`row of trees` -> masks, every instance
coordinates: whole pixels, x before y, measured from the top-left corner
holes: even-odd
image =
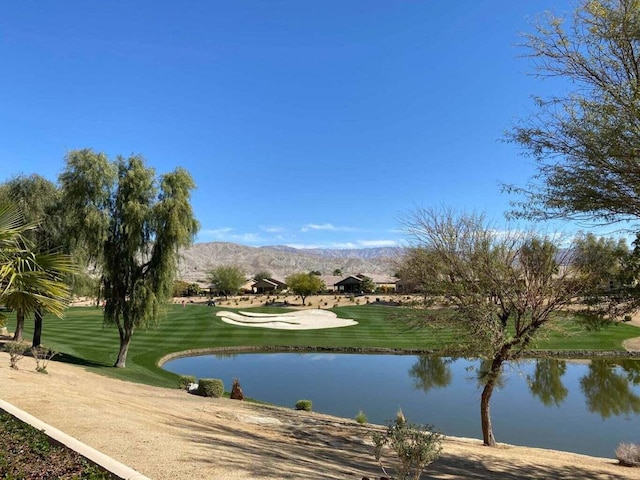
[[[20,230],[20,237],[8,247],[2,244],[2,295],[0,301],[13,308],[16,302],[7,295],[18,285],[18,276],[7,273],[11,264],[5,257],[12,258],[33,277],[35,271],[43,271],[59,282],[58,287],[63,290],[60,297],[68,298],[70,285],[77,294],[95,287],[91,293],[104,300],[104,323],[118,327],[120,345],[115,367],[125,367],[129,344],[135,329],[151,325],[159,319],[162,302],[172,294],[178,259],[178,249],[191,243],[198,227],[190,205],[190,195],[196,184],[183,168],[158,177],[141,156],[119,157],[112,161],[103,154],[87,149],[69,152],[57,185],[37,176],[15,178],[0,187],[0,201],[13,205],[26,216],[21,224],[14,219],[10,225]],[[34,313],[37,323],[44,311],[62,315],[62,309],[48,308],[39,286],[36,292],[40,295],[29,309],[17,310],[19,329],[25,314]],[[27,263],[13,251],[34,256],[33,262]],[[56,258],[65,260],[65,271],[50,262]],[[72,277],[61,277],[68,273],[77,273]],[[19,339],[21,332],[18,328],[15,337]],[[91,271],[96,272],[93,277],[87,274]],[[80,268],[70,268],[73,263]]]

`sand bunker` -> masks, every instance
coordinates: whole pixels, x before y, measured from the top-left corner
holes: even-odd
[[[311,309],[292,312],[274,314],[262,313],[221,311],[216,314],[225,322],[233,325],[276,329],[305,330],[333,328],[355,325],[358,323],[351,319],[338,318],[336,314],[330,311],[318,309]]]

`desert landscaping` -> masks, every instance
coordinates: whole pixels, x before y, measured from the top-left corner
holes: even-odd
[[[382,474],[373,457],[370,433],[374,427],[360,425],[353,420],[231,400],[202,398],[182,391],[128,383],[87,372],[82,367],[53,362],[48,376],[35,373],[32,358],[24,358],[18,371],[10,369],[8,355],[0,352],[0,381],[3,386],[3,399],[155,480],[194,478],[217,480],[282,479],[344,479],[379,478]],[[506,479],[640,479],[640,470],[618,466],[615,460],[554,451],[502,445],[498,448],[483,447],[479,440],[446,438],[442,457],[426,470],[425,478]]]
[[[382,473],[373,456],[371,433],[380,427],[359,424],[354,420],[278,407],[220,398],[214,399],[190,395],[183,390],[154,387],[108,378],[67,363],[52,362],[47,375],[35,373],[33,358],[23,358],[19,370],[10,369],[8,355],[3,352],[0,356],[0,381],[3,386],[3,399],[72,436],[155,480],[198,477],[204,479],[311,479],[322,478],[345,479],[380,478]],[[640,470],[621,466],[612,458],[598,458],[563,452],[500,444],[498,448],[484,447],[479,440],[448,437],[445,441],[442,457],[429,467],[423,478],[522,479],[639,479]],[[229,298],[235,309],[255,306],[248,300]],[[335,300],[332,296],[312,298],[312,303]],[[297,299],[292,296],[285,301],[295,304]],[[186,300],[193,303],[206,300],[194,298]],[[379,302],[390,302],[394,298],[386,297]],[[349,298],[339,298],[340,302],[350,302]],[[556,432],[567,436],[571,432]]]

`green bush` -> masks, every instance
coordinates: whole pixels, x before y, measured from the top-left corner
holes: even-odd
[[[206,378],[204,379],[199,379],[198,384],[198,388],[197,393],[202,396],[209,397],[220,398],[224,393],[224,382],[220,379]]]
[[[355,420],[360,424],[366,424],[367,422],[367,418],[365,413],[361,410],[360,409],[358,413],[355,417]]]
[[[311,400],[301,399],[303,400],[298,400],[295,405],[295,409],[310,412],[312,411],[312,402]]]
[[[621,465],[625,466],[634,467],[640,467],[640,445],[635,444],[631,443],[620,443],[616,449],[615,453],[617,458]]]
[[[196,382],[196,377],[191,375],[181,375],[179,378],[178,383],[178,387],[181,389],[188,390],[189,385],[191,384],[195,384]]]
[[[395,452],[397,458],[397,465],[398,479],[419,479],[426,467],[438,458],[441,454],[444,435],[433,431],[433,427],[429,425],[414,425],[407,422],[400,410],[394,422],[388,422],[386,433],[374,433],[372,437],[374,445],[374,455],[386,477],[388,475],[381,459],[383,447],[388,446]]]

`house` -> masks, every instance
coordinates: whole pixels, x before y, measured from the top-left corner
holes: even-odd
[[[274,278],[270,277],[257,280],[252,285],[252,290],[256,293],[261,294],[278,292],[283,290],[287,287],[286,283]]]
[[[350,275],[335,283],[334,286],[335,290],[342,293],[363,293],[363,282],[367,276],[373,282],[376,290],[383,289],[391,291],[395,291],[395,284],[397,280],[395,278],[382,275],[372,274],[359,274],[355,275]]]
[[[325,286],[325,291],[328,292],[333,292],[336,290],[335,285],[339,281],[344,277],[332,275],[321,275],[320,277],[323,282],[324,282]]]

